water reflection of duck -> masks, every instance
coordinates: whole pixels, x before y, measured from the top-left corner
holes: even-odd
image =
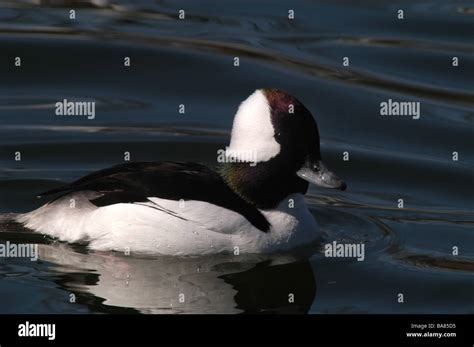
[[[39,246],[40,259],[59,265],[60,276],[58,281],[61,286],[77,295],[77,302],[94,305],[94,310],[99,310],[98,305],[106,312],[114,312],[112,308],[130,308],[142,313],[263,313],[267,312],[290,313],[307,313],[315,297],[316,286],[312,268],[308,261],[298,261],[290,256],[273,256],[269,257],[249,255],[234,256],[214,255],[202,257],[143,257],[139,258],[106,252],[79,253],[66,244],[43,244]]]
[[[324,167],[321,161],[318,127],[312,115],[300,101],[283,91],[272,89],[262,89],[256,91],[241,104],[235,116],[230,143],[219,171],[214,171],[203,165],[191,163],[161,162],[128,163],[92,173],[72,183],[42,194],[63,194],[37,210],[17,216],[17,220],[28,228],[70,242],[88,242],[90,248],[96,250],[129,250],[133,253],[142,253],[168,255],[200,255],[226,252],[249,253],[262,253],[285,250],[311,242],[319,236],[317,226],[302,197],[308,189],[308,181],[324,187],[345,189],[345,184]]]

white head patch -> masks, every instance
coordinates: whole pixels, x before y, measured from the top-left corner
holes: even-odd
[[[266,97],[261,90],[257,90],[241,103],[234,118],[230,144],[226,151],[226,155],[244,161],[248,161],[247,158],[251,157],[258,162],[267,161],[280,153],[280,145],[274,138],[275,132],[271,120],[271,111]]]

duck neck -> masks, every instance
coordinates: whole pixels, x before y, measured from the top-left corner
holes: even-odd
[[[232,190],[245,200],[260,209],[270,209],[274,208],[284,199],[293,193],[300,193],[305,194],[308,188],[308,183],[297,176],[294,172],[286,171],[280,167],[276,167],[275,163],[271,161],[258,163],[254,166],[250,166],[249,163],[225,163],[220,166],[219,172],[226,183]]]

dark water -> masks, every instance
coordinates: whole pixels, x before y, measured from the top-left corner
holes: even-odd
[[[14,225],[3,224],[0,235],[1,241],[40,243],[40,261],[17,258],[0,258],[0,313],[189,312],[431,313],[474,313],[474,174],[473,128],[474,116],[474,1],[299,1],[59,1],[1,1],[0,5],[0,213],[28,212],[44,203],[36,194],[95,170],[122,162],[125,150],[131,153],[131,160],[190,160],[215,165],[216,150],[226,145],[237,105],[257,87],[283,88],[298,97],[315,115],[321,132],[323,159],[349,184],[346,192],[310,188],[306,200],[329,241],[365,243],[365,260],[327,258],[317,246],[308,254],[218,256],[180,259],[167,257],[146,258],[88,251],[86,247],[62,244],[17,230]],[[96,101],[96,118],[54,116],[54,103],[63,99]],[[404,116],[380,116],[380,103],[387,100],[420,101],[421,119]],[[178,9],[186,9],[186,20],[177,20]],[[295,9],[295,20],[287,20],[288,9]],[[131,67],[123,67],[124,56],[131,57]],[[186,114],[178,114],[178,104],[185,104]],[[22,68],[13,66],[16,57],[21,56]],[[71,7],[77,11],[73,22],[68,17]],[[397,9],[404,9],[404,20],[397,19]],[[348,68],[342,65],[343,56],[351,59]],[[453,68],[452,57],[459,57],[459,66]],[[404,294],[404,303],[397,303],[398,293]],[[240,57],[240,67],[233,66],[235,56]],[[342,160],[344,151],[349,152],[349,161]],[[398,199],[404,199],[404,208],[398,208]],[[70,303],[70,293],[76,295],[76,303]],[[294,303],[288,303],[288,294],[294,294]],[[185,303],[179,302],[179,294],[185,294]],[[22,161],[14,161],[19,150]],[[459,255],[453,255],[453,247],[458,247]]]

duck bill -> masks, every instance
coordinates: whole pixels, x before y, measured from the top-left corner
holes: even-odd
[[[344,190],[346,189],[346,185],[344,181],[340,180],[336,175],[327,169],[323,163],[319,160],[314,160],[308,159],[301,169],[297,171],[297,175],[301,178],[320,187],[337,189]]]

